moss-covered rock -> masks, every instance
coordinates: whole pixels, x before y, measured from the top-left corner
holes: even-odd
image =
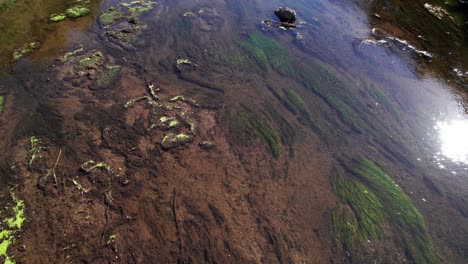
[[[123,13],[119,11],[115,8],[109,8],[108,10],[103,13],[99,16],[99,21],[103,27],[106,27],[124,18],[124,17]]]
[[[184,133],[177,134],[173,133],[167,133],[163,138],[161,144],[162,148],[166,150],[172,149],[185,144],[191,142],[192,138],[192,136]]]
[[[28,55],[40,47],[40,42],[33,42],[25,44],[23,47],[22,47],[16,50],[13,54],[13,58],[15,61],[19,60]]]
[[[66,16],[69,18],[77,18],[88,15],[92,12],[91,11],[89,8],[79,5],[72,7],[67,9],[65,12]]]
[[[118,80],[120,76],[120,74],[121,66],[117,65],[105,65],[101,75],[99,79],[96,81],[97,85],[101,88],[107,88],[115,84]]]
[[[57,13],[59,14],[54,14],[50,15],[49,21],[50,20],[52,22],[58,22],[62,21],[68,17],[63,13]]]

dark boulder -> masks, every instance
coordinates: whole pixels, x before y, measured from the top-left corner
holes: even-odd
[[[292,24],[295,23],[296,19],[296,11],[290,8],[285,7],[281,7],[274,11],[275,15],[278,17],[281,22],[286,23]]]

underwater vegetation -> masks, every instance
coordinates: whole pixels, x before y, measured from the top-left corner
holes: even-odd
[[[248,38],[240,44],[241,48],[247,53],[249,57],[255,61],[263,71],[267,71],[270,67],[275,70],[284,75],[289,75],[293,73],[293,71],[289,59],[288,54],[284,47],[280,43],[273,39],[265,36],[259,33],[253,33],[248,36]]]
[[[33,136],[29,138],[30,148],[30,159],[28,163],[28,165],[32,165],[35,160],[39,158],[42,158],[42,152],[44,149],[44,147],[42,145],[42,141],[38,138],[34,136]]]
[[[16,0],[0,0],[0,12],[1,12],[5,10],[16,2]]]
[[[356,253],[364,246],[367,240],[381,239],[384,234],[383,225],[390,224],[403,235],[405,253],[412,263],[439,263],[438,259],[422,215],[413,204],[411,200],[378,166],[365,158],[345,165],[348,173],[335,172],[332,178],[333,189],[344,205],[348,205],[351,209],[336,209],[332,214],[332,225],[335,238],[337,243],[342,245],[346,250]]]
[[[13,202],[13,206],[10,204],[6,206],[5,210],[1,212],[2,216],[1,228],[0,235],[0,257],[4,257],[5,261],[4,263],[15,263],[12,258],[12,257],[7,254],[8,247],[15,242],[15,233],[22,229],[23,224],[26,219],[24,213],[24,202],[16,197],[14,193],[10,193]]]
[[[273,157],[276,159],[280,156],[280,145],[279,140],[274,129],[270,127],[267,123],[252,113],[250,112],[241,111],[236,114],[230,121],[230,132],[232,136],[236,139],[241,142],[246,143],[256,138],[261,139],[268,147]]]

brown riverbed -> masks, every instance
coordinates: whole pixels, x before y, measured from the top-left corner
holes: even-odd
[[[435,263],[466,263],[468,251],[467,164],[453,161],[441,154],[435,122],[465,115],[463,108],[463,79],[453,75],[452,67],[463,69],[465,60],[438,59],[449,52],[438,45],[442,40],[433,37],[429,46],[416,42],[418,33],[392,21],[393,13],[380,10],[385,4],[404,10],[417,7],[399,1],[357,5],[344,1],[309,2],[305,1],[162,1],[119,5],[120,1],[97,1],[89,4],[93,11],[90,15],[57,23],[48,22],[49,13],[61,12],[68,4],[43,1],[44,10],[33,23],[44,25],[44,32],[34,29],[1,47],[3,70],[0,85],[5,102],[0,118],[3,133],[0,138],[3,203],[10,201],[11,189],[24,203],[26,220],[7,253],[18,263],[342,263],[421,263],[420,246],[411,244],[411,232],[387,219],[381,227],[382,237],[371,238],[358,254],[339,240],[331,219],[336,210],[358,210],[353,203],[340,199],[333,181],[336,171],[351,175],[354,161],[363,158],[370,159],[389,176],[422,216],[427,227],[427,245],[434,245]],[[261,19],[275,19],[271,11],[284,4],[298,10],[298,29],[284,30],[262,24]],[[436,55],[431,61],[399,45],[368,45],[365,40],[378,41],[382,36],[405,39],[418,50]],[[11,56],[15,49],[37,39],[41,46],[17,62]],[[106,25],[100,15],[111,7],[124,14]],[[378,28],[383,35],[371,35],[372,27]],[[145,8],[149,10],[132,11],[131,7]],[[15,12],[13,4],[4,14]],[[455,31],[463,39],[463,29]],[[428,12],[419,5],[418,12]],[[12,214],[5,209],[1,216]]]

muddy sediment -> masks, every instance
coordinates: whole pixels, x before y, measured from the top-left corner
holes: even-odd
[[[38,62],[33,56],[43,51],[50,39],[44,39],[39,50],[25,53],[0,84],[3,107],[0,118],[2,125],[2,172],[11,178],[4,191],[23,201],[25,220],[6,256],[20,263],[53,262],[130,263],[189,262],[250,263],[355,263],[377,261],[385,262],[436,263],[443,261],[463,263],[464,240],[455,233],[466,233],[466,210],[459,188],[448,194],[453,184],[435,180],[434,171],[419,164],[414,154],[420,149],[403,144],[405,137],[413,139],[411,118],[403,114],[398,101],[374,79],[353,78],[354,68],[347,75],[341,67],[325,61],[327,54],[320,53],[313,37],[320,25],[315,19],[299,17],[297,31],[284,31],[251,20],[248,15],[262,9],[261,5],[238,1],[217,1],[206,3],[105,1],[102,10],[87,17],[55,22],[57,26],[93,19],[85,41],[71,41],[58,55],[55,49],[51,58]],[[392,201],[404,208],[401,216]],[[304,16],[312,10],[304,8],[298,15]],[[454,226],[439,226],[448,219]],[[2,200],[13,202],[9,194]],[[350,44],[346,51],[356,48]]]

